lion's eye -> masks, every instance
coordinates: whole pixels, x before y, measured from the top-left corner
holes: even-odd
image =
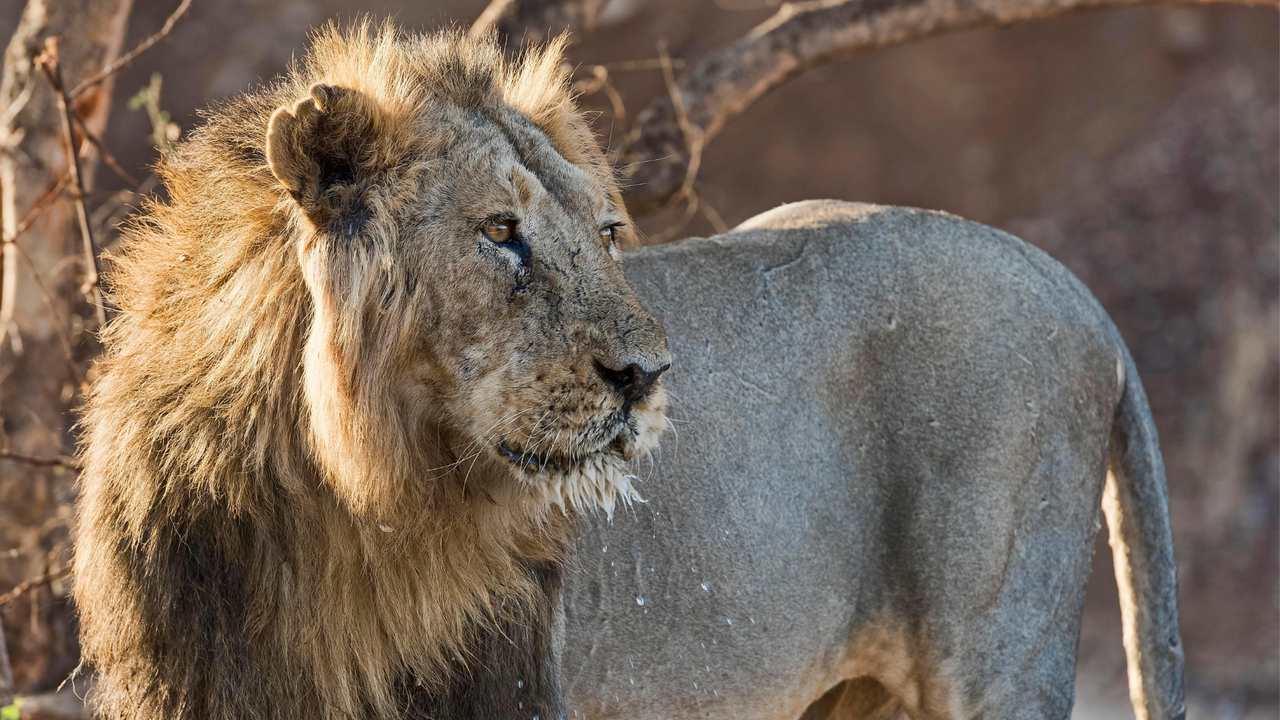
[[[510,242],[513,237],[513,230],[514,222],[510,221],[490,221],[485,224],[482,229],[483,234],[491,241],[495,243],[502,244]]]
[[[600,229],[599,233],[605,246],[608,247],[612,245],[615,239],[615,233],[616,225],[610,225]]]

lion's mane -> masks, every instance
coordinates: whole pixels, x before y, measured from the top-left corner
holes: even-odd
[[[508,62],[494,44],[451,34],[412,38],[366,25],[319,33],[305,62],[273,86],[226,102],[160,166],[169,200],[150,203],[130,228],[108,279],[120,313],[104,332],[105,354],[84,417],[84,462],[74,594],[81,616],[84,660],[100,670],[96,702],[103,716],[155,720],[190,717],[328,718],[396,715],[404,682],[427,683],[465,666],[474,630],[528,599],[536,589],[527,567],[559,557],[571,520],[539,503],[497,502],[446,479],[411,488],[399,459],[411,455],[398,431],[379,436],[379,418],[396,418],[377,358],[352,358],[358,367],[336,365],[333,386],[352,388],[328,421],[343,425],[317,430],[305,399],[303,365],[308,333],[316,314],[295,249],[303,220],[269,167],[263,150],[270,116],[320,82],[358,89],[380,104],[392,124],[442,97],[461,105],[501,101],[526,113],[570,160],[610,183],[609,173],[565,86],[558,44]],[[312,433],[345,443],[347,459],[385,482],[343,484],[326,475]],[[395,312],[332,331],[382,333],[395,343]],[[375,422],[351,422],[352,412],[370,413]],[[386,145],[387,162],[402,160]]]

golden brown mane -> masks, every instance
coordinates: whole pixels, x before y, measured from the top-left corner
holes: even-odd
[[[444,101],[465,107],[505,102],[533,119],[562,154],[616,194],[612,179],[565,86],[558,42],[510,63],[493,43],[450,34],[416,38],[362,24],[346,32],[330,28],[316,35],[306,61],[273,86],[226,102],[160,166],[169,200],[150,203],[128,231],[109,278],[120,313],[103,335],[107,350],[84,418],[85,460],[75,594],[82,616],[85,660],[104,668],[97,699],[105,717],[341,717],[394,716],[398,699],[392,689],[409,677],[429,683],[464,664],[475,629],[520,605],[533,590],[527,566],[558,557],[570,522],[557,510],[472,492],[446,472],[423,492],[409,492],[398,479],[341,487],[327,484],[308,436],[311,420],[302,388],[304,351],[315,308],[294,246],[305,238],[305,221],[269,166],[264,151],[270,115],[321,82],[359,90],[382,108],[387,138],[411,132],[407,120]],[[217,692],[247,666],[272,668],[274,672],[241,679],[238,697]],[[174,589],[195,586],[223,596],[211,616],[207,604]],[[357,437],[354,452],[395,446],[394,439]],[[387,163],[402,161],[395,146],[384,148]]]

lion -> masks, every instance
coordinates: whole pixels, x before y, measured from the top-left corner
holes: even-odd
[[[103,334],[106,350],[83,417],[84,441],[73,596],[81,613],[83,658],[97,670],[99,715],[133,719],[485,717],[556,716],[560,692],[549,666],[551,608],[575,515],[634,498],[626,461],[651,451],[666,426],[661,376],[670,362],[663,328],[639,304],[621,272],[620,248],[635,236],[611,169],[571,98],[557,42],[509,63],[494,41],[472,42],[455,33],[416,38],[367,24],[319,33],[304,63],[274,85],[223,104],[160,168],[170,199],[150,204],[128,230],[108,280],[120,313]]]
[[[569,705],[589,718],[658,718],[731,720],[977,719],[1069,719],[1084,595],[1101,508],[1107,517],[1119,586],[1132,701],[1138,720],[1183,718],[1182,650],[1177,622],[1176,577],[1164,474],[1155,428],[1134,363],[1114,325],[1083,284],[1049,256],[1003,232],[942,213],[832,201],[809,201],[769,211],[722,235],[629,251],[626,275],[642,302],[665,326],[677,364],[666,379],[677,436],[657,450],[642,493],[648,501],[615,521],[586,516],[556,612],[565,632],[561,671]]]
[[[366,23],[319,32],[302,64],[276,83],[225,103],[159,167],[169,191],[130,224],[108,279],[119,313],[104,332],[105,353],[85,411],[74,588],[85,660],[97,672],[96,712],[109,720],[351,719],[666,718],[1067,717],[1082,599],[1100,504],[1114,533],[1135,704],[1145,719],[1179,714],[1181,658],[1163,470],[1142,388],[1118,333],[1085,289],[1057,264],[1007,235],[942,214],[830,202],[785,206],[718,237],[640,250],[612,169],[569,92],[559,41],[508,61],[493,41],[446,33],[418,37]]]

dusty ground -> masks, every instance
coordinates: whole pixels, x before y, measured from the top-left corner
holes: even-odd
[[[1168,467],[1181,572],[1181,602],[1192,718],[1274,718],[1280,715],[1279,617],[1280,457],[1277,399],[1280,394],[1280,68],[1276,12],[1245,8],[1136,9],[1066,17],[1006,30],[969,31],[879,52],[809,74],[758,103],[707,150],[699,190],[730,225],[785,201],[829,197],[943,209],[1006,229],[1045,249],[1077,272],[1115,318],[1133,351],[1152,402]],[[393,16],[410,28],[472,20],[483,2],[350,2],[346,0],[199,0],[171,38],[122,78],[107,143],[137,175],[152,158],[147,120],[124,103],[158,69],[165,78],[163,104],[183,128],[192,126],[196,109],[272,76],[300,49],[308,26],[362,12]],[[677,57],[692,58],[737,36],[771,13],[765,0],[653,0],[651,9],[600,31],[572,51],[576,63],[654,57],[654,42],[665,37]],[[1100,544],[1081,644],[1077,718],[1129,718],[1110,554]],[[0,591],[37,571],[45,552],[66,542],[66,529],[48,518],[71,496],[66,477],[17,486],[0,475]],[[54,686],[76,660],[67,645],[69,615],[58,588],[10,606],[3,616],[20,681],[32,689]],[[618,82],[632,114],[663,87],[657,73],[631,73]],[[153,32],[176,1],[138,0],[131,38]],[[601,138],[622,132],[601,98],[586,98],[601,108]],[[7,37],[21,4],[2,0],[0,30]],[[644,230],[655,237],[670,228],[671,214],[643,219]],[[701,215],[679,234],[708,234],[712,224]],[[120,183],[104,172],[98,201]]]

